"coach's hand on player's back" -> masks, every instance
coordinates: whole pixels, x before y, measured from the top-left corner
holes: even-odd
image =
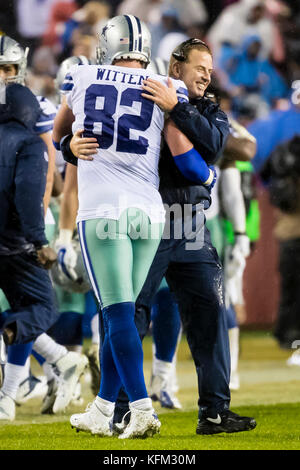
[[[91,161],[94,158],[90,155],[95,155],[99,146],[96,138],[92,137],[88,138],[86,137],[82,137],[83,129],[78,129],[74,134],[70,142],[70,148],[73,154],[79,159]]]
[[[40,264],[42,264],[45,269],[50,269],[57,259],[57,255],[55,251],[50,247],[46,245],[41,247],[41,248],[37,250],[37,258]]]
[[[143,81],[142,88],[148,93],[142,93],[141,95],[157,104],[162,110],[166,112],[170,112],[176,105],[178,101],[177,94],[176,90],[171,80],[168,76],[167,81],[167,86],[160,82],[156,80],[149,78]]]

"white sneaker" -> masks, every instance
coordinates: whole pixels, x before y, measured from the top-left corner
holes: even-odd
[[[56,397],[56,396],[58,385],[57,386],[58,380],[55,378],[51,378],[47,383],[47,392],[43,400],[41,411],[42,414],[53,414],[53,407]]]
[[[74,392],[71,402],[71,405],[78,406],[82,406],[84,402],[84,401],[81,394],[81,383],[79,382],[77,382]]]
[[[0,391],[0,420],[2,421],[6,420],[13,421],[15,418],[15,408],[16,408],[14,400],[12,398]]]
[[[113,413],[108,416],[104,415],[100,409],[97,403],[97,397],[93,402],[88,405],[84,413],[77,414],[71,415],[70,421],[72,428],[76,428],[77,432],[82,431],[89,432],[92,434],[96,434],[100,436],[113,436],[112,427]]]
[[[182,405],[171,388],[170,384],[167,383],[161,376],[157,375],[152,375],[151,377],[149,389],[149,395],[153,401],[159,401],[162,407],[173,409],[182,409]]]
[[[70,351],[55,363],[55,373],[58,377],[57,391],[55,401],[53,405],[53,413],[56,414],[64,411],[72,399],[76,386],[88,363],[88,359],[85,355],[75,352]]]
[[[295,351],[294,351],[292,355],[288,358],[287,363],[288,366],[300,366],[300,350],[298,349]]]
[[[144,438],[151,437],[156,434],[160,431],[161,424],[153,408],[146,411],[137,409],[129,404],[130,408],[131,415],[129,423],[123,432],[119,435],[119,439],[134,438]]]
[[[16,405],[20,405],[24,403],[33,398],[38,398],[43,399],[47,393],[47,389],[48,389],[46,381],[46,377],[42,376],[41,379],[37,378],[30,374],[20,385],[17,394],[16,401]]]

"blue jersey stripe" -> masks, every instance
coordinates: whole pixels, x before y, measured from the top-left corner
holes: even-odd
[[[63,83],[60,88],[61,91],[71,91],[73,89],[74,85],[74,83]]]
[[[181,87],[176,90],[177,94],[183,94],[187,96],[188,98],[188,90],[185,88]]]
[[[41,123],[46,122],[51,120],[53,121],[56,115],[56,113],[47,114],[43,113],[41,113],[37,122],[37,125]]]

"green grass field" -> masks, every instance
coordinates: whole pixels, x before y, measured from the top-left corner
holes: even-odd
[[[255,430],[236,434],[222,434],[211,436],[199,436],[195,434],[197,419],[197,392],[194,368],[185,339],[181,342],[178,354],[178,378],[180,389],[178,396],[184,406],[182,411],[168,410],[155,406],[162,424],[161,434],[145,440],[120,440],[116,437],[108,438],[101,438],[84,433],[77,433],[70,428],[69,417],[72,413],[84,410],[87,403],[93,399],[88,382],[88,375],[82,383],[85,404],[81,407],[70,406],[64,416],[44,416],[39,413],[40,405],[39,400],[32,400],[17,409],[16,420],[12,423],[0,423],[0,450],[155,450],[187,450],[191,451],[210,450],[300,450],[299,418],[300,414],[300,367],[287,367],[286,360],[292,352],[279,349],[271,334],[267,332],[242,332],[241,337],[240,371],[241,383],[240,391],[232,392],[231,409],[241,414],[255,417],[258,423]],[[151,361],[151,338],[146,338],[144,346],[146,380],[149,381]],[[36,374],[40,372],[35,362],[32,366]]]

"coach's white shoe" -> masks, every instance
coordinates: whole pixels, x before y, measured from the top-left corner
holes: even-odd
[[[161,424],[152,406],[147,410],[140,410],[136,408],[130,404],[130,410],[131,414],[129,423],[123,432],[119,435],[119,439],[134,438],[144,438],[151,437],[156,434],[160,431]]]
[[[77,414],[71,415],[70,421],[72,428],[76,428],[77,432],[80,431],[90,432],[91,434],[95,434],[101,436],[113,436],[112,430],[113,410],[109,415],[105,415],[97,402],[98,396],[94,401],[88,405],[84,413]]]
[[[85,355],[75,352],[70,351],[55,363],[55,373],[58,378],[56,397],[53,406],[53,413],[56,414],[64,411],[72,399],[73,398],[76,386],[80,378],[88,364],[88,360]]]
[[[13,421],[15,418],[15,408],[16,408],[14,400],[10,397],[1,391],[0,392],[0,420],[2,421],[6,420]]]

